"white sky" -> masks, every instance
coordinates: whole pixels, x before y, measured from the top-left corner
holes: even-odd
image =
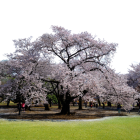
[[[140,62],[134,61],[130,61],[135,64],[140,63]]]

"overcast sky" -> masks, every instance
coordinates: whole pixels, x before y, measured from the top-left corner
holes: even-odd
[[[140,62],[134,61],[130,61],[135,64],[140,63]]]

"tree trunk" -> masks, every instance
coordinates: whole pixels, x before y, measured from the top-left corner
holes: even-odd
[[[79,110],[82,110],[82,97],[80,95],[79,100]]]
[[[25,110],[28,111],[26,110],[31,111],[30,106],[25,105]]]
[[[111,107],[111,102],[108,102],[108,106]]]
[[[61,114],[70,114],[70,103],[72,99],[70,98],[69,91],[68,91],[65,96],[64,98],[64,95],[60,97],[60,100],[62,105]]]
[[[62,104],[62,107],[61,114],[70,114],[70,102],[68,101],[67,103],[67,100],[63,102],[65,103]]]
[[[135,110],[135,106],[133,102],[133,110]]]
[[[109,102],[107,102],[108,107],[109,106]]]
[[[60,101],[58,103],[58,109],[61,109],[62,107]]]
[[[52,100],[51,99],[49,100],[50,108],[52,106],[51,102]]]
[[[99,106],[101,106],[100,99],[98,97],[98,102]]]
[[[44,104],[45,110],[50,110],[48,104]]]
[[[60,99],[61,97],[59,93],[60,91],[59,90],[59,86],[58,88],[59,84],[57,82],[57,87],[58,91],[56,95],[58,102],[58,109],[59,109],[63,108],[61,106],[61,100]]]
[[[10,99],[8,99],[7,103],[7,107],[9,107]]]
[[[59,99],[58,100],[58,109],[61,109],[61,103]]]

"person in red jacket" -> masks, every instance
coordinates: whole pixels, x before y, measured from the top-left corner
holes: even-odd
[[[22,103],[22,106],[24,112],[25,110],[25,103]]]

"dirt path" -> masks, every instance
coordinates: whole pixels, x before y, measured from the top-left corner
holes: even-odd
[[[69,115],[61,115],[60,112],[61,110],[56,107],[51,107],[49,111],[45,111],[44,108],[45,107],[33,107],[32,106],[31,111],[22,111],[20,116],[19,117],[17,108],[0,108],[0,118],[13,119],[33,119],[37,120],[44,119],[62,119],[66,120],[73,119],[95,119],[110,116],[125,116],[134,115],[138,115],[137,110],[133,111],[130,112],[130,114],[124,111],[123,111],[119,114],[116,109],[112,108],[108,108],[104,109],[100,108],[83,108],[82,110],[78,110],[77,107],[71,107],[71,114]]]

